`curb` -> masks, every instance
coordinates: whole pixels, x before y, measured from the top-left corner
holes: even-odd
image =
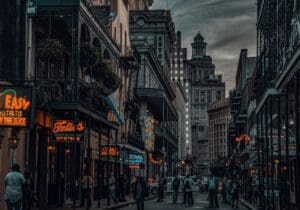
[[[247,208],[251,210],[259,210],[251,204],[245,200],[240,198],[239,201]]]
[[[103,210],[107,210],[118,209],[131,205],[136,203],[136,201],[129,201],[131,202],[127,202],[123,204],[116,206],[107,207],[103,208]],[[148,197],[144,199],[146,201],[154,199],[158,197],[159,196],[151,196],[153,197]]]

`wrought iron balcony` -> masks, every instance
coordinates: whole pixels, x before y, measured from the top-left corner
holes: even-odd
[[[128,137],[128,144],[139,149],[144,150],[145,146],[145,144],[142,140],[142,139],[141,135],[137,134],[129,134]]]

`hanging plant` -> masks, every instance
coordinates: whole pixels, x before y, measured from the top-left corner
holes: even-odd
[[[94,50],[93,50],[89,44],[81,44],[80,53],[80,66],[85,67],[90,67],[96,64],[97,58],[97,57]]]
[[[62,59],[65,47],[64,46],[59,40],[51,38],[48,38],[41,41],[37,44],[36,52],[36,56],[41,60],[45,62],[57,62]]]

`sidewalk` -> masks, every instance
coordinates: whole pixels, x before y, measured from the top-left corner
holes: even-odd
[[[249,202],[244,199],[241,198],[239,199],[241,203],[249,209],[252,210],[256,210],[258,209]]]
[[[100,208],[97,207],[98,202],[97,201],[93,201],[92,203],[92,207],[88,210],[105,210],[116,209],[124,207],[135,203],[135,201],[132,196],[133,195],[128,195],[130,196],[126,196],[126,202],[119,202],[116,204],[115,204],[111,202],[111,205],[109,206],[107,206],[107,199],[101,199],[100,204]],[[53,210],[72,210],[72,204],[70,204],[60,208],[50,208]],[[157,197],[157,195],[150,195],[150,196],[145,198],[145,201],[153,199]],[[76,207],[76,210],[84,210],[87,208],[82,208]]]

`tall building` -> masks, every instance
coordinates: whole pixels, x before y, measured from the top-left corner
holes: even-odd
[[[192,59],[188,61],[188,72],[190,77],[191,89],[191,112],[192,136],[191,149],[192,157],[194,168],[198,170],[200,175],[209,175],[208,136],[208,112],[207,112],[209,104],[210,104],[218,100],[224,99],[225,95],[225,84],[222,80],[222,75],[215,75],[215,67],[210,56],[206,55],[206,48],[207,44],[203,41],[205,40],[199,32],[195,37],[192,46]]]
[[[175,42],[171,58],[171,81],[174,81],[180,83],[180,87],[182,87],[186,98],[185,107],[185,113],[182,117],[184,121],[181,125],[182,131],[184,135],[184,142],[182,142],[181,147],[181,153],[179,157],[180,158],[184,159],[186,157],[188,148],[186,148],[190,141],[191,137],[191,133],[190,110],[191,112],[189,100],[190,102],[190,80],[189,76],[187,72],[187,49],[182,47],[182,36],[180,31],[177,31],[176,36],[176,42]]]
[[[228,152],[228,147],[227,134],[228,128],[230,121],[231,116],[229,102],[229,100],[230,99],[226,98],[222,100],[219,100],[209,105],[208,109],[209,119],[209,132],[208,130],[209,135],[208,139],[209,145],[209,156],[210,164],[214,165],[216,163],[220,160],[227,158]]]
[[[178,114],[172,102],[176,96],[170,84],[170,64],[171,54],[176,37],[175,34],[175,27],[169,10],[149,10],[145,11],[130,11],[130,38],[132,43],[137,49],[141,56],[141,69],[133,74],[133,77],[138,77],[137,88],[137,93],[141,102],[141,110],[140,117],[142,118],[147,115],[152,115],[156,122],[154,131],[155,137],[154,147],[149,150],[150,153],[156,150],[160,151],[166,154],[168,158],[165,159],[165,166],[167,170],[164,169],[159,175],[159,170],[155,170],[160,166],[156,162],[151,162],[153,170],[150,176],[167,175],[174,175],[176,167],[176,160],[178,152]]]

